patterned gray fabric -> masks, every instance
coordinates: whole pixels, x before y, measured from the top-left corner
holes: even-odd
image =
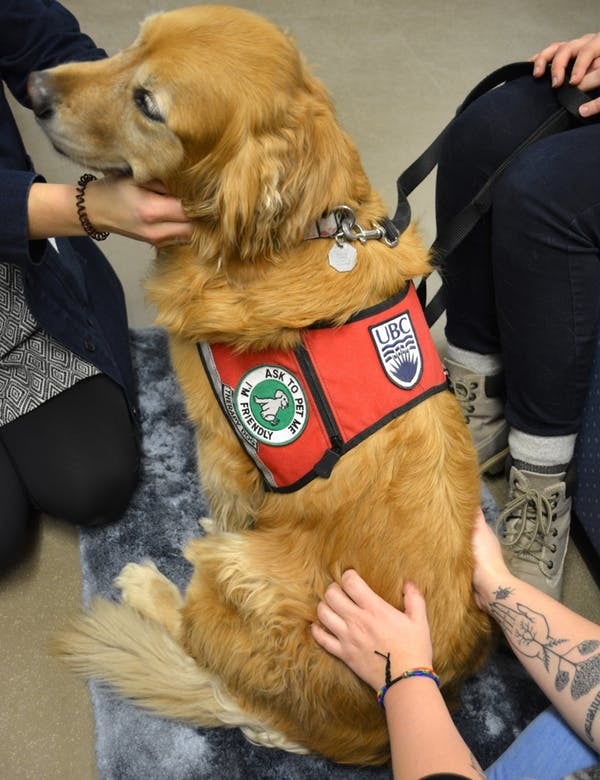
[[[97,369],[61,345],[39,326],[29,310],[25,296],[20,268],[12,264],[0,262],[0,426],[8,423],[28,412],[82,380],[99,373]]]
[[[163,573],[183,589],[191,569],[180,553],[187,540],[201,533],[196,520],[209,512],[197,480],[194,436],[186,417],[178,386],[169,365],[165,332],[151,328],[131,332],[131,344],[140,397],[140,417],[142,432],[142,480],[125,515],[119,523],[82,532],[80,546],[83,574],[83,596],[86,603],[96,594],[117,598],[112,581],[127,562],[152,559]],[[271,780],[392,780],[389,768],[341,766],[318,756],[301,756],[250,744],[237,729],[198,729],[154,717],[113,695],[100,684],[90,684],[96,721],[98,769],[101,780]],[[499,647],[486,668],[466,683],[458,711],[453,714],[459,729],[483,767],[491,764],[547,702],[508,649]],[[489,522],[498,512],[490,493],[483,487],[482,504]]]

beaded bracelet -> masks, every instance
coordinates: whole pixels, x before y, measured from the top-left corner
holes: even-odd
[[[426,677],[432,679],[440,688],[440,679],[433,669],[426,667],[421,667],[409,669],[405,671],[400,675],[392,679],[390,668],[390,653],[384,654],[374,651],[386,659],[385,680],[385,684],[381,687],[377,693],[377,701],[381,708],[384,709],[384,699],[385,695],[391,686],[403,679],[407,679],[411,677]]]
[[[377,700],[380,706],[384,709],[384,698],[387,691],[392,685],[401,680],[413,677],[427,677],[431,679],[436,683],[439,688],[440,682],[439,678],[431,668],[416,668],[407,670],[397,677],[391,680],[380,689],[377,694]]]
[[[86,211],[85,202],[85,189],[90,182],[97,180],[97,177],[89,173],[85,173],[79,178],[76,190],[76,204],[78,217],[81,224],[87,235],[97,241],[103,241],[111,234],[108,232],[96,230],[90,221]]]

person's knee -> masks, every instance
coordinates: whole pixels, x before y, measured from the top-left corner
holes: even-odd
[[[557,105],[552,90],[544,83],[528,78],[519,78],[484,94],[468,106],[464,112],[458,114],[444,136],[438,169],[439,203],[451,213],[466,204],[497,169],[541,123],[556,111]],[[496,193],[500,186],[506,187],[508,175],[522,165],[519,157],[503,175],[495,187],[495,203],[500,201]],[[547,160],[542,163],[541,171],[548,169]],[[526,183],[524,178],[520,184]]]
[[[548,169],[548,158],[544,151],[547,145],[542,141],[525,149],[514,161],[503,174],[495,186],[493,204],[493,214],[494,226],[499,230],[518,233],[539,229],[543,232],[545,226],[557,227],[563,222],[572,218],[571,214],[562,208],[564,193],[560,188],[558,172],[559,163],[557,159],[552,170]]]
[[[532,96],[528,85],[519,79],[482,95],[454,118],[444,136],[440,164],[453,170],[462,171],[466,168],[473,171],[473,175],[486,178],[509,153],[513,151],[535,125],[535,120],[531,120],[532,106]]]
[[[55,503],[52,513],[71,523],[83,526],[92,526],[105,524],[118,520],[126,510],[138,480],[138,465],[137,456],[124,457],[121,455],[110,460],[91,464],[85,469],[78,469],[74,475],[69,489],[60,503]]]
[[[78,525],[93,525],[115,520],[124,512],[137,482],[138,468],[138,442],[121,387],[103,375],[97,375],[75,385],[5,427],[4,440],[12,461],[30,501],[37,510]]]
[[[0,522],[0,572],[7,570],[24,557],[30,548],[34,536],[34,512],[24,487],[2,442],[0,440],[0,495],[2,499]]]

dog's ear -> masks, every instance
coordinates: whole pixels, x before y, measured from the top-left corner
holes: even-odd
[[[281,223],[285,209],[282,189],[287,176],[286,143],[276,135],[264,132],[259,134],[251,134],[246,137],[235,154],[223,168],[215,195],[217,212],[223,239],[231,250],[239,254],[241,260],[253,260],[263,256],[270,257],[279,247]]]
[[[369,194],[369,186],[355,148],[336,122],[329,96],[319,82],[306,74],[304,85],[277,115],[257,130],[249,131],[247,126],[231,124],[213,152],[195,168],[194,180],[203,182],[203,192],[196,207],[187,210],[214,220],[218,227],[222,261],[226,263],[236,258],[247,261],[271,257],[300,241],[311,222],[326,211],[343,203],[354,207]]]

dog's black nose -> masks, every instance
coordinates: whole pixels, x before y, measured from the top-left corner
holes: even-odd
[[[29,75],[27,87],[33,110],[37,118],[43,120],[50,119],[54,112],[54,98],[49,77],[45,71],[34,71]]]

